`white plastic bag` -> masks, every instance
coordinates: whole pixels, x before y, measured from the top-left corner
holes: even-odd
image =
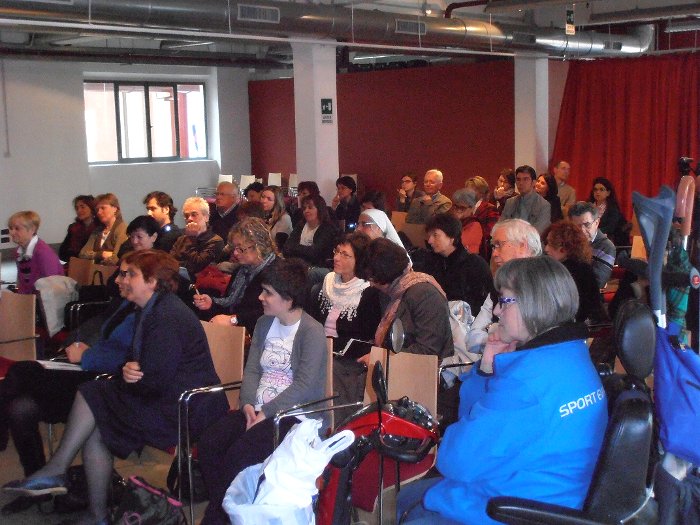
[[[227,491],[223,503],[223,507],[233,525],[315,525],[315,520],[312,505],[300,508],[287,505],[253,504],[253,500],[263,471],[263,462],[247,468],[238,474]]]
[[[46,320],[49,336],[52,337],[62,329],[64,325],[64,306],[70,302],[78,299],[77,285],[76,281],[69,277],[54,275],[38,279],[35,283],[35,287],[39,292]]]
[[[469,363],[474,362],[480,359],[481,355],[467,351],[468,335],[474,320],[470,306],[467,302],[459,300],[448,301],[450,326],[453,338],[454,348],[454,354],[446,358],[442,361],[441,366],[450,364]],[[453,367],[443,371],[443,378],[448,386],[452,386],[457,377],[467,370],[463,367]]]
[[[350,446],[355,440],[354,433],[348,429],[322,441],[317,434],[322,422],[312,419],[306,419],[292,428],[287,434],[282,442],[265,462],[248,468],[238,474],[227,491],[223,506],[233,524],[257,525],[268,524],[300,525],[305,524],[313,525],[315,521],[312,505],[312,498],[317,493],[316,480],[322,473],[332,456]]]

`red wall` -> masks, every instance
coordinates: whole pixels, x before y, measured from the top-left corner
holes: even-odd
[[[337,82],[340,173],[358,173],[363,187],[384,190],[392,204],[401,174],[413,171],[421,176],[427,169],[435,167],[442,170],[445,176],[444,193],[450,194],[470,176],[482,175],[493,184],[500,169],[511,165],[514,157],[514,74],[512,61],[494,62],[339,75]],[[271,172],[295,173],[293,86],[292,80],[249,82],[252,162],[253,172],[258,176]]]

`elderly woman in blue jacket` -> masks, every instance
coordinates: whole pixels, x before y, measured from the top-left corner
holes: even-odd
[[[396,511],[404,524],[496,523],[486,515],[487,500],[496,496],[518,496],[574,508],[581,508],[591,479],[607,423],[607,405],[604,391],[585,344],[586,331],[582,326],[572,323],[578,308],[578,292],[565,266],[548,258],[539,257],[513,260],[500,267],[494,282],[500,296],[494,312],[499,318],[497,330],[491,335],[480,363],[464,376],[460,394],[459,420],[447,428],[438,452],[437,467],[443,477],[416,482],[401,491]]]

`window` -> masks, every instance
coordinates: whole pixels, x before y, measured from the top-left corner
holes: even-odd
[[[85,81],[84,87],[85,118],[89,163],[162,161],[207,158],[204,84],[198,83],[185,84]]]

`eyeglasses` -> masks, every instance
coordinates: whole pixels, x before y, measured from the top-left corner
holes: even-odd
[[[582,226],[586,229],[591,229],[591,228],[595,223],[597,221],[594,221],[590,222],[585,222],[581,223],[581,227]]]
[[[333,250],[333,254],[335,255],[339,255],[344,258],[346,259],[350,259],[354,257],[353,255],[342,251],[336,248],[336,249]]]
[[[232,250],[235,252],[242,253],[240,254],[245,253],[249,250],[254,248],[255,246],[256,245],[251,245],[247,247],[237,246],[233,245]]]
[[[367,228],[371,228],[372,226],[376,226],[376,223],[371,221],[360,221],[359,223],[358,221],[358,226],[366,227]]]
[[[201,215],[200,213],[195,211],[196,212],[183,212],[183,217],[186,219],[192,217],[193,219],[198,217]]]
[[[510,241],[505,240],[507,241],[492,241],[490,244],[492,249],[495,250],[499,250],[506,244],[510,243]]]
[[[218,196],[232,196],[235,194],[230,193],[220,192],[215,192],[215,195]]]
[[[456,211],[464,211],[468,210],[473,209],[473,206],[469,206],[465,205],[454,204],[453,207]]]
[[[402,182],[400,183],[405,184],[411,183],[414,181],[411,179],[404,179],[400,181]]]
[[[501,296],[498,299],[498,304],[501,309],[502,309],[509,305],[517,303],[517,298],[513,297],[509,297]]]

